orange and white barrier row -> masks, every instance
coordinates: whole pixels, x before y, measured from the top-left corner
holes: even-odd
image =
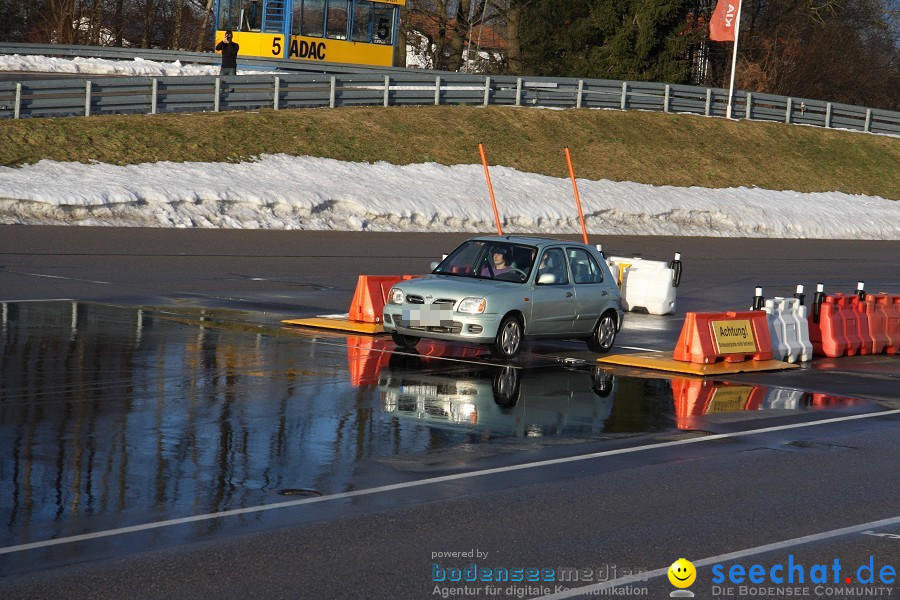
[[[849,295],[838,293],[826,296],[820,284],[809,322],[809,331],[815,354],[834,358],[838,357],[886,353],[897,354],[900,349],[900,296],[885,293],[866,294],[861,288],[857,294]]]
[[[900,296],[885,293],[867,294],[861,281],[855,294],[825,294],[823,283],[818,285],[813,305],[809,308],[803,305],[804,296],[800,285],[794,298],[777,298],[766,300],[762,294],[762,288],[757,287],[751,310],[746,312],[708,313],[688,313],[673,356],[674,360],[694,363],[735,362],[772,359],[792,363],[809,361],[814,356],[836,357],[900,352]]]

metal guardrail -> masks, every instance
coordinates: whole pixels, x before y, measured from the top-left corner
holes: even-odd
[[[273,59],[241,59],[241,63],[269,69],[303,71],[272,74],[227,76],[103,77],[98,78],[12,81],[0,82],[0,118],[20,118],[161,113],[383,105],[490,105],[641,110],[725,117],[728,90],[658,83],[591,79],[493,76],[394,68],[375,68]],[[900,135],[900,112],[853,106],[816,100],[736,91],[733,100],[733,117]],[[14,47],[36,53],[132,59],[137,51],[143,59],[218,64],[220,58],[214,54],[108,48],[18,45]],[[12,45],[0,43],[0,51],[8,51]]]

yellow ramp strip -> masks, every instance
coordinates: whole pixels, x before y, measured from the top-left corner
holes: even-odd
[[[622,354],[606,356],[598,359],[599,363],[618,365],[704,376],[708,376],[758,371],[780,370],[798,368],[798,365],[775,360],[759,361],[750,360],[734,363],[721,362],[706,364],[684,362],[674,360],[671,353],[647,352],[649,353]]]
[[[288,325],[337,330],[359,333],[376,334],[385,332],[381,323],[369,323],[344,319],[314,317],[312,318],[294,319],[281,321],[282,324]]]

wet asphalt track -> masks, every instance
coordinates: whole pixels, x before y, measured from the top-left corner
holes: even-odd
[[[619,368],[598,380],[580,343],[534,343],[515,364],[516,379],[477,352],[436,346],[428,351],[457,360],[390,356],[391,343],[277,328],[279,318],[345,311],[358,274],[417,273],[467,235],[205,231],[0,226],[0,301],[5,301],[2,399],[3,455],[0,504],[5,524],[0,561],[0,597],[223,597],[348,598],[510,597],[550,595],[561,582],[433,582],[452,567],[578,569],[581,575],[564,587],[594,586],[636,570],[657,571],[683,555],[701,564],[696,597],[765,596],[729,583],[712,588],[715,563],[764,564],[841,561],[846,570],[873,562],[900,567],[900,548],[897,415],[874,413],[900,409],[900,360],[896,356],[817,361],[813,366],[788,372],[736,376],[703,390],[695,380],[649,377]],[[829,291],[850,291],[861,278],[870,290],[900,293],[900,243],[611,237],[601,240],[609,253],[666,260],[679,250],[686,263],[677,312],[744,308],[758,284],[772,297],[823,281]],[[681,326],[680,318],[628,315],[618,346],[670,350]],[[626,586],[637,597],[664,597],[673,589],[663,575]],[[468,393],[464,419],[451,422],[444,397]],[[738,401],[753,411],[713,413],[689,403],[699,397],[726,408]],[[517,385],[516,402],[497,403],[495,391]],[[187,521],[131,533],[120,529],[178,519]],[[481,555],[438,558],[435,553],[472,551]],[[841,594],[811,585],[808,597]],[[71,535],[114,535],[66,542]],[[49,303],[16,303],[40,299],[67,299]]]

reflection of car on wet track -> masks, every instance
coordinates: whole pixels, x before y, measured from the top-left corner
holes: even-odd
[[[427,276],[399,283],[391,289],[384,310],[383,327],[400,347],[413,347],[422,338],[489,344],[493,355],[509,359],[519,353],[524,337],[585,339],[593,352],[608,352],[624,319],[619,304],[619,290],[606,263],[596,249],[583,243],[533,237],[489,236],[470,239],[460,245]]]
[[[494,435],[520,437],[596,434],[602,432],[613,408],[615,378],[600,370],[593,376],[583,371],[544,369],[534,372],[510,367],[474,368],[455,373],[451,377],[443,374],[423,372],[411,365],[399,366],[382,368],[379,380],[382,408],[385,413],[440,428],[475,430]]]

